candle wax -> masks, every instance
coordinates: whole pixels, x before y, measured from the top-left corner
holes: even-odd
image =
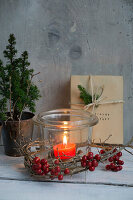
[[[74,143],[71,143],[67,144],[59,144],[53,147],[55,158],[58,158],[59,155],[61,160],[67,159],[71,159],[70,158],[75,156],[76,154],[76,145]]]

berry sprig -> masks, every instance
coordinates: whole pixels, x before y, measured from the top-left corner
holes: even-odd
[[[89,169],[89,171],[94,171],[97,166],[98,166],[98,162],[100,161],[101,157],[99,154],[96,154],[94,157],[93,152],[88,152],[88,154],[87,155],[83,155],[82,159],[81,160],[81,166],[84,168]]]
[[[88,152],[88,154],[87,155],[83,155],[82,159],[81,160],[81,166],[87,170],[88,168],[89,170],[90,171],[94,171],[95,169],[98,165],[100,161],[105,160],[106,156],[106,154],[108,154],[108,152],[107,152],[103,149],[101,149],[99,153],[100,154],[93,155],[93,152]],[[121,155],[122,157],[122,152],[119,152],[118,149],[115,148],[111,154],[110,152],[110,158],[109,156],[108,161],[111,163],[105,166],[106,171],[107,170],[110,170],[116,172],[117,172],[123,169],[122,164],[123,166],[124,162],[123,160],[120,160]]]
[[[59,167],[60,162],[59,159],[56,159],[53,164],[49,163],[48,162],[45,158],[41,159],[39,157],[35,157],[32,162],[32,166],[31,168],[33,173],[35,173],[35,175],[46,176],[46,175],[50,177],[48,178],[55,179],[53,178],[58,177],[58,180],[63,180],[63,174],[66,175],[70,174],[70,172],[69,168],[61,169],[60,165]]]
[[[113,151],[114,154],[116,151],[116,154],[114,156],[110,156],[108,159],[108,161],[111,163],[105,166],[106,171],[107,170],[110,170],[116,172],[121,171],[123,169],[122,165],[124,165],[124,161],[122,160],[120,160],[121,155],[122,157],[122,152],[119,152],[117,153],[117,149],[115,148]]]

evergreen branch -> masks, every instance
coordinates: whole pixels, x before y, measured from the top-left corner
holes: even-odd
[[[78,84],[78,88],[80,91],[80,97],[83,101],[85,105],[91,104],[92,102],[92,95],[88,92],[86,90],[83,86],[79,85]],[[100,95],[95,93],[94,92],[93,99],[95,100],[100,99],[98,98],[102,95],[102,91]]]
[[[80,98],[84,101],[85,105],[87,105],[91,103],[92,103],[92,95],[86,91],[86,90],[83,86],[79,85],[78,84],[78,88],[80,91]]]

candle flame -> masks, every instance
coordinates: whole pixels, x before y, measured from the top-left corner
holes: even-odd
[[[64,121],[64,125],[68,125],[68,122],[66,121]]]
[[[67,139],[66,135],[64,135],[63,140],[63,144],[66,145],[67,145]]]

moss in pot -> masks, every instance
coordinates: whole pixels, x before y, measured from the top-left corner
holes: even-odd
[[[39,99],[40,93],[38,88],[32,81],[33,77],[39,73],[34,74],[34,70],[29,68],[30,64],[28,61],[28,52],[26,51],[23,52],[20,57],[16,58],[17,52],[15,47],[16,41],[14,34],[10,34],[8,42],[6,49],[3,53],[7,61],[5,66],[0,59],[0,107],[1,109],[0,114],[0,118],[3,122],[2,135],[6,155],[15,156],[22,156],[21,152],[17,144],[21,144],[22,145],[30,140],[32,136],[33,127],[33,123],[32,119],[34,115],[35,109],[35,101]],[[29,109],[30,112],[25,112],[25,109]]]

